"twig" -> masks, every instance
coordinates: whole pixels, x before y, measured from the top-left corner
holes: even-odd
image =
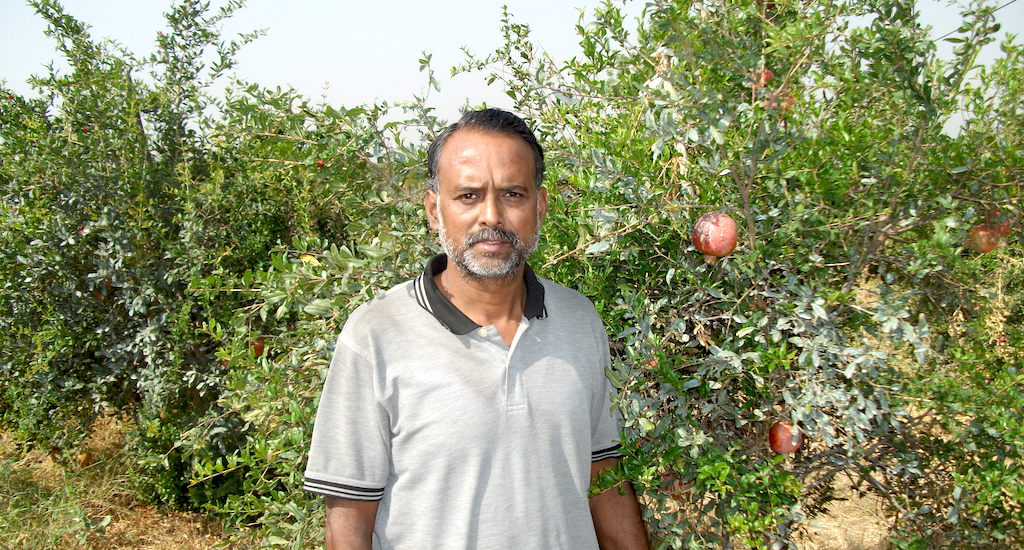
[[[594,243],[599,242],[596,240],[590,240],[581,244],[574,249],[551,259],[542,266],[546,269],[559,261],[584,250]],[[602,236],[602,239],[621,235],[629,232],[644,221],[642,220],[638,220],[621,229],[608,233]]]

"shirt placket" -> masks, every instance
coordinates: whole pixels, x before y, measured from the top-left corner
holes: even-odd
[[[523,380],[522,371],[513,360],[517,348],[521,338],[529,326],[529,321],[524,317],[520,322],[512,342],[510,346],[506,346],[501,336],[493,326],[479,328],[478,333],[488,344],[501,368],[500,377],[501,390],[500,392],[504,399],[507,412],[526,410],[526,398]]]

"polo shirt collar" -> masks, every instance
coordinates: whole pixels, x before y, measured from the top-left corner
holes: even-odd
[[[466,316],[440,291],[434,280],[434,276],[444,271],[448,266],[448,257],[443,253],[434,256],[429,260],[424,271],[414,282],[418,303],[454,334],[465,335],[481,327]],[[544,318],[548,315],[544,303],[544,287],[530,267],[526,265],[524,271],[524,280],[526,288],[526,301],[524,315],[527,319]]]

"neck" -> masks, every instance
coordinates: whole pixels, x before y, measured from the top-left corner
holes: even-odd
[[[468,317],[479,325],[484,326],[494,325],[498,326],[511,322],[517,323],[525,312],[526,291],[524,281],[524,267],[520,267],[516,274],[511,278],[493,279],[480,278],[463,273],[453,262],[449,262],[449,268],[434,277],[438,287],[454,305]]]

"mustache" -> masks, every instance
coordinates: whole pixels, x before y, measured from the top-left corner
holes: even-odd
[[[520,245],[520,238],[516,234],[501,228],[494,227],[484,229],[466,236],[465,241],[465,246],[470,247],[482,241],[508,241],[513,247]]]

